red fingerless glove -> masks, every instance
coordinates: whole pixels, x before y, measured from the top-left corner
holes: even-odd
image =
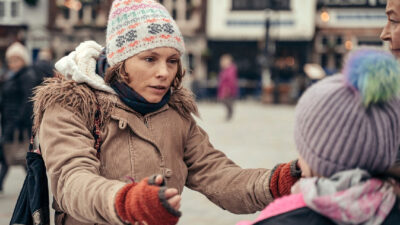
[[[297,164],[297,160],[296,160],[289,163],[282,164],[278,164],[271,172],[269,187],[271,193],[274,198],[278,198],[291,193],[291,187],[299,180],[301,176],[301,172],[299,168],[298,170]]]
[[[166,186],[159,186],[155,185],[155,176],[152,178],[146,178],[138,183],[134,182],[126,185],[117,193],[115,205],[117,213],[122,220],[134,225],[136,221],[140,224],[155,225],[163,224],[168,225],[175,225],[178,221],[181,213],[170,206],[165,197]]]

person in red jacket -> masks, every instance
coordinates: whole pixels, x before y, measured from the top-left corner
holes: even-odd
[[[221,69],[219,74],[218,89],[217,97],[225,106],[227,110],[226,121],[230,121],[233,115],[233,107],[234,101],[237,96],[238,92],[237,76],[237,68],[233,60],[232,56],[228,54],[223,54],[220,59],[220,67]]]

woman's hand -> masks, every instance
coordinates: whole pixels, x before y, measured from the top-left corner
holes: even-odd
[[[169,188],[165,190],[165,196],[169,205],[173,208],[178,211],[180,207],[181,196],[178,194],[178,190],[174,188]],[[159,186],[161,186],[163,183],[163,177],[160,175],[158,175],[155,179],[155,183]]]
[[[167,188],[163,179],[165,179],[160,175],[145,178],[136,184],[135,182],[125,185],[117,194],[115,204],[116,210],[118,215],[124,222],[132,224],[141,223],[139,224],[157,225],[161,224],[166,225],[174,225],[178,222],[181,212],[179,212],[181,196],[178,194],[178,190],[174,188]]]

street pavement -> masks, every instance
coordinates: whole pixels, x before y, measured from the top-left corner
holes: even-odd
[[[201,116],[197,123],[208,133],[211,142],[215,148],[223,151],[226,155],[243,168],[271,168],[278,163],[287,162],[296,158],[296,154],[293,135],[294,107],[285,105],[267,105],[252,101],[243,101],[235,103],[235,110],[233,119],[227,123],[225,120],[225,109],[221,104],[206,102],[198,103]],[[232,225],[241,220],[253,220],[257,217],[258,213],[247,215],[236,215],[222,209],[215,205],[202,195],[187,188],[186,187],[182,195],[181,210],[183,214],[179,221],[179,225],[206,225],[210,224],[217,225]],[[25,176],[24,170],[19,167],[12,167],[5,182],[4,192],[0,196],[0,225],[4,225],[8,224],[17,198]]]

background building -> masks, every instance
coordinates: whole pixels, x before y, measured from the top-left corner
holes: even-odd
[[[208,61],[208,71],[209,87],[215,85],[219,68],[219,57],[225,53],[229,53],[233,56],[238,67],[241,91],[241,95],[260,95],[263,86],[268,86],[272,77],[283,71],[286,75],[280,75],[280,82],[288,82],[301,71],[302,66],[311,56],[312,44],[315,28],[315,20],[316,0],[267,0],[263,1],[255,0],[221,0],[219,1],[209,1],[207,11],[207,33],[209,54]],[[273,73],[269,72],[275,65],[277,60],[283,67]]]
[[[336,72],[341,69],[344,54],[354,48],[365,45],[379,47],[384,47],[384,42],[380,40],[379,36],[387,20],[385,13],[386,0],[351,0],[347,1],[325,0],[318,0],[318,8],[316,20],[316,31],[313,55],[313,62],[320,64],[326,70],[328,74]]]
[[[44,48],[49,46],[49,41],[50,37],[47,30],[49,7],[49,1],[37,0],[0,0],[0,59],[4,64],[5,52],[8,46],[15,41],[19,41],[25,44],[31,51],[33,59],[35,59],[40,48]]]
[[[105,44],[105,32],[107,24],[108,12],[113,0],[50,0],[50,11],[49,28],[51,36],[51,46],[55,54],[55,58],[60,58],[72,51],[83,41],[90,40],[94,40],[104,46]]]

